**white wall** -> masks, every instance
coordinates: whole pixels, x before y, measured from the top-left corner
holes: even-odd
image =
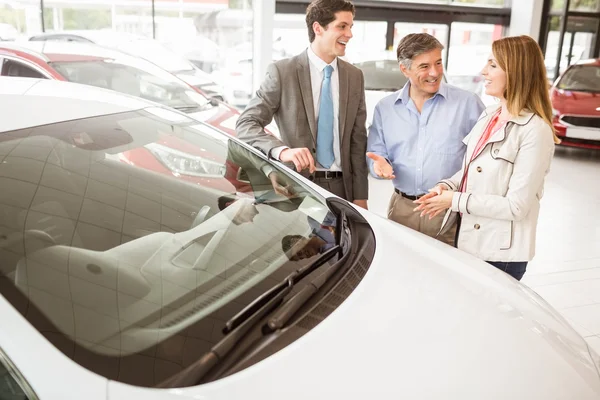
[[[511,18],[508,35],[512,36],[519,35],[526,35],[530,36],[538,42],[540,38],[540,29],[542,16],[543,0],[513,0],[512,3]]]

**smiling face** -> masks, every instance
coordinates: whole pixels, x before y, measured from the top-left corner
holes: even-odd
[[[351,29],[353,25],[353,14],[348,11],[342,11],[335,13],[335,19],[325,27],[321,26],[318,22],[313,22],[313,29],[315,33],[315,39],[311,46],[316,55],[329,64],[337,57],[344,56],[346,51],[346,47],[349,41],[352,37]]]
[[[507,83],[507,76],[505,71],[500,68],[496,59],[493,54],[490,54],[488,61],[481,72],[485,80],[485,93],[496,98],[503,99]]]
[[[404,75],[410,80],[411,86],[411,94],[415,91],[426,97],[430,97],[438,92],[443,76],[443,66],[441,49],[435,49],[414,57],[408,69],[404,64],[400,64],[400,68]]]

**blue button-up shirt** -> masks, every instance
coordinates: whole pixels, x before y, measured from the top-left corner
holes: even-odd
[[[393,181],[395,188],[409,195],[419,195],[425,193],[442,179],[449,178],[460,169],[466,147],[461,141],[470,132],[485,107],[480,99],[476,94],[442,83],[438,92],[425,102],[420,114],[409,95],[410,81],[402,89],[380,100],[375,109],[372,124],[369,131],[367,150],[387,158],[392,165],[395,177]],[[373,169],[373,160],[366,158],[372,176],[377,177]]]

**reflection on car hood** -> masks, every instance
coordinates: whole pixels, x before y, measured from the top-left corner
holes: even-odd
[[[231,399],[232,393],[252,393],[253,397],[268,399],[344,398],[349,399],[379,398],[434,399],[545,399],[555,398],[597,399],[600,395],[600,380],[583,339],[537,295],[502,272],[462,252],[364,211],[376,235],[377,247],[375,258],[365,278],[341,306],[315,328],[284,349],[251,367],[213,383],[176,391],[186,397],[200,396],[212,400]],[[115,398],[126,393],[123,384],[109,382],[109,391]]]
[[[187,114],[191,117],[195,119],[206,123],[230,135],[235,136],[235,127],[237,120],[239,117],[239,112],[231,109],[226,105],[221,103],[216,107],[211,107],[204,111],[194,112]]]

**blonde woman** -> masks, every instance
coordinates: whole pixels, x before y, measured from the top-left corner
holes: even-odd
[[[527,264],[534,256],[537,224],[545,177],[549,169],[554,150],[554,144],[559,142],[552,128],[552,111],[547,86],[543,55],[537,43],[527,35],[496,40],[492,46],[492,53],[482,73],[485,79],[485,93],[500,99],[499,104],[486,109],[470,133],[464,140],[467,147],[461,170],[452,177],[441,181],[426,195],[414,202],[420,205],[414,209],[424,216],[433,217],[448,209],[442,232],[458,217],[456,247],[482,259],[520,280],[525,272]]]

